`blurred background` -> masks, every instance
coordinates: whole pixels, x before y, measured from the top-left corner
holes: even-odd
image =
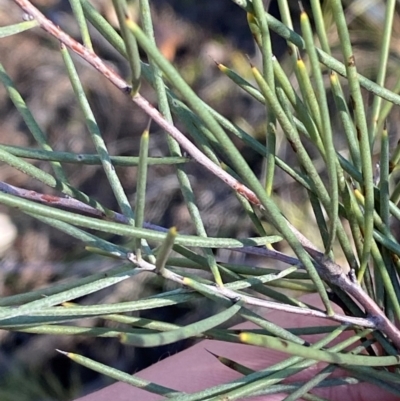
[[[235,86],[216,67],[215,62],[223,63],[251,81],[248,57],[257,65],[261,63],[247,24],[246,13],[231,1],[152,0],[156,39],[161,51],[178,69],[189,84],[207,103],[261,142],[265,142],[265,107]],[[161,349],[144,351],[122,346],[115,340],[78,337],[50,337],[0,331],[0,399],[24,401],[67,400],[105,385],[110,381],[57,355],[55,348],[79,353],[127,372],[134,372],[189,345],[188,342]],[[95,152],[64,68],[57,42],[38,28],[15,36],[0,39],[0,61],[22,95],[55,150],[82,153]],[[112,267],[112,261],[88,254],[81,243],[17,211],[0,206],[0,297],[24,292]],[[148,122],[147,116],[135,107],[103,77],[78,57],[73,56],[94,113],[111,155],[138,155],[140,137]],[[190,177],[209,236],[243,237],[255,234],[231,190],[193,162],[185,166]],[[182,200],[174,166],[150,166],[147,192],[146,221],[165,227],[176,226],[181,233],[194,233],[190,217]],[[367,7],[365,1],[351,1],[347,7],[348,22],[352,29],[358,65],[364,74],[373,79],[384,13],[384,2],[376,1]],[[118,208],[101,167],[71,165],[64,165],[72,184],[113,210]],[[0,120],[1,144],[36,147],[34,140],[3,88],[0,84]],[[88,304],[133,300],[160,290],[161,283],[156,280],[142,280],[135,283],[123,283],[79,301]],[[288,205],[288,212],[300,228],[311,216],[302,192],[278,170],[275,191],[278,201]],[[41,0],[33,2],[51,19],[74,37],[79,38],[78,29],[66,0]],[[188,322],[204,317],[205,309],[196,305],[159,310],[148,317],[174,322]],[[19,187],[49,194],[60,195],[3,163],[0,167],[0,180]],[[92,35],[96,53],[118,70],[123,77],[128,78],[128,64],[93,28]],[[22,21],[22,11],[10,0],[0,0],[0,26]],[[150,130],[150,156],[168,155],[165,134],[153,123]],[[137,168],[117,168],[127,194],[134,201]],[[397,14],[396,19],[388,86],[396,79],[400,26]],[[238,141],[237,146],[258,175],[262,170],[263,158]],[[273,35],[274,51],[285,69],[290,73],[285,41]],[[117,26],[111,0],[99,0],[93,2],[107,20]],[[327,12],[326,20],[334,55],[340,57],[335,29],[330,29],[331,19]],[[218,261],[244,261],[244,255],[226,251],[218,255]],[[337,148],[346,153],[336,114],[332,111],[332,119],[337,128]],[[141,94],[155,105],[156,99],[154,91],[143,81]],[[292,156],[282,140],[278,139],[278,154],[287,160]],[[299,12],[297,2],[292,2],[292,19],[298,32]],[[272,0],[269,11],[279,19],[279,14],[276,2]],[[390,126],[391,141],[397,142],[396,124]],[[36,166],[50,173],[48,162],[35,162]],[[131,3],[131,15],[138,15],[137,1]],[[246,259],[246,263],[266,264],[253,257]],[[396,122],[396,111],[390,119]]]

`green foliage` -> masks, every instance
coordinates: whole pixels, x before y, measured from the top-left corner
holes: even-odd
[[[53,41],[59,40],[65,69],[96,154],[53,151],[53,146],[4,68],[0,68],[0,79],[39,148],[0,145],[0,161],[69,197],[37,194],[1,183],[0,203],[35,218],[79,240],[87,251],[109,259],[113,266],[106,271],[33,291],[0,298],[0,329],[40,334],[103,337],[144,348],[173,343],[182,339],[206,337],[279,349],[293,356],[282,363],[255,373],[230,360],[228,364],[245,374],[241,381],[222,385],[191,396],[132,377],[116,369],[73,353],[63,353],[73,361],[109,376],[181,401],[210,399],[223,393],[233,398],[283,391],[291,393],[290,400],[299,398],[320,384],[336,385],[327,378],[338,364],[357,380],[370,381],[379,374],[374,383],[398,395],[398,374],[387,367],[399,364],[400,333],[393,322],[400,321],[400,246],[392,229],[400,217],[398,206],[400,187],[396,175],[400,145],[391,151],[388,129],[385,122],[393,105],[400,103],[398,92],[384,87],[388,65],[395,1],[387,1],[379,62],[373,80],[366,76],[355,54],[343,4],[338,0],[323,3],[311,1],[312,24],[303,9],[300,16],[301,35],[293,30],[288,1],[279,1],[282,23],[265,12],[262,0],[238,1],[258,47],[260,57],[247,67],[246,77],[219,62],[218,69],[235,86],[266,107],[262,141],[203,101],[183,78],[183,73],[167,60],[155,43],[150,7],[147,0],[140,0],[140,25],[131,18],[125,1],[113,0],[122,34],[108,23],[88,0],[70,1],[84,45],[71,38],[28,3],[15,0],[33,20],[0,29],[1,38],[40,25]],[[164,131],[168,148],[163,157],[153,158],[149,146],[150,126],[143,132],[138,155],[113,156],[99,126],[71,51],[84,59],[125,94],[125,102],[137,106]],[[192,163],[218,177],[237,199],[255,236],[246,238],[210,237],[186,166]],[[149,166],[165,164],[173,165],[195,235],[185,235],[145,222]],[[146,273],[160,277],[163,283],[173,282],[177,287],[132,301],[88,305],[70,302]],[[70,183],[64,165],[74,162],[76,170],[85,164],[100,165],[120,209],[117,213]],[[320,333],[329,333],[309,348],[299,336],[310,328],[290,330],[273,325],[258,313],[264,308],[274,308],[286,313],[309,314],[339,322],[334,328],[320,327]],[[217,307],[212,315],[193,323],[180,325],[154,320],[145,323],[129,313],[206,299]],[[93,52],[88,20],[105,40],[125,58],[130,70],[129,84]],[[218,250],[233,248],[245,254],[259,254],[270,262],[268,267],[258,268],[245,263],[221,263],[215,255]],[[281,380],[318,362],[323,361],[331,364],[311,381],[282,391]],[[138,167],[134,208],[115,167]],[[232,332],[219,326],[235,315],[262,328],[261,332]],[[289,294],[288,289],[319,293],[325,312],[306,305]],[[286,40],[291,53],[284,61],[272,55],[271,32]],[[263,157],[263,172],[257,174],[242,154],[247,147]],[[289,201],[276,183],[282,175],[300,193]],[[85,321],[89,316],[120,323],[112,330],[92,326]],[[157,109],[140,94],[145,80],[152,88],[157,99]],[[49,160],[53,174],[25,159]],[[351,330],[351,337],[333,346],[329,343],[345,330]],[[346,315],[333,312],[332,298],[344,308]],[[346,149],[339,151],[338,131],[342,132]],[[282,157],[282,147],[290,151],[290,158]],[[379,170],[371,161],[378,152]],[[335,34],[341,46],[330,45]],[[138,63],[140,54],[145,54],[147,61]],[[372,107],[366,108],[366,92]],[[299,223],[295,214],[304,214]]]

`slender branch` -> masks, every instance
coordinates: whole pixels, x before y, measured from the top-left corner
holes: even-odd
[[[400,351],[400,331],[386,316],[372,298],[370,298],[353,276],[351,271],[347,274],[344,272],[342,267],[328,258],[323,254],[306,238],[298,231],[295,227],[291,226],[293,232],[294,232],[305,249],[314,259],[317,262],[316,267],[318,272],[323,279],[340,288],[357,301],[364,307],[366,313],[375,320],[377,328],[388,336]]]
[[[375,319],[371,318],[358,318],[339,314],[329,315],[326,313],[316,310],[292,306],[257,298],[240,293],[228,288],[232,285],[236,283],[230,283],[222,287],[204,284],[203,285],[211,292],[218,296],[222,296],[233,302],[243,301],[246,305],[251,305],[269,309],[278,310],[283,312],[299,314],[301,315],[327,319],[351,325],[355,325],[363,327],[377,329],[377,325]],[[158,274],[165,278],[186,287],[185,278],[181,275],[164,268],[163,271],[158,272]],[[133,253],[129,253],[126,258],[137,266],[144,270],[156,273],[156,267],[150,263],[143,260],[139,261]],[[279,272],[276,277],[279,278]]]
[[[7,183],[0,181],[0,191],[4,193],[14,195],[26,199],[31,200],[45,204],[51,204],[51,205],[73,210],[77,210],[83,213],[91,215],[96,217],[105,218],[105,214],[101,211],[69,196],[60,197],[60,196],[45,194],[32,190],[17,187]],[[116,221],[122,222],[128,224],[128,219],[124,216],[118,213],[118,217],[115,216]]]
[[[120,213],[113,211],[112,216],[107,216],[101,211],[69,196],[64,196],[50,195],[19,187],[0,181],[0,190],[1,192],[40,203],[69,210],[77,211],[92,217],[97,217],[101,219],[112,220],[119,223],[129,224],[129,220],[127,217]],[[302,267],[301,262],[297,259],[281,252],[265,248],[261,248],[252,246],[248,246],[241,248],[230,248],[231,251],[235,251],[247,254],[250,254],[267,257],[291,265],[295,265]],[[142,227],[160,232],[168,232],[168,228],[163,227],[149,222],[144,222]]]
[[[400,334],[399,330],[386,316],[372,298],[370,298],[360,285],[350,270],[348,275],[344,273],[342,267],[328,259],[317,250],[305,247],[308,253],[317,261],[317,269],[321,277],[326,280],[344,290],[347,294],[351,296],[363,306],[368,316],[375,321],[376,328],[387,335],[394,343],[398,350],[400,350]],[[318,263],[321,267],[318,268]]]

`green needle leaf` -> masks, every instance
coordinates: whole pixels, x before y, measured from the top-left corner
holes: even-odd
[[[82,356],[78,354],[56,350],[67,357],[73,361],[81,365],[117,380],[128,384],[138,388],[141,388],[153,393],[162,395],[167,397],[171,397],[184,394],[171,389],[151,382],[133,375],[123,372],[119,370],[103,364],[86,357]]]
[[[37,26],[38,26],[38,22],[35,20],[28,20],[30,21],[26,21],[17,24],[0,27],[0,38],[5,38],[3,37],[11,36],[16,34],[33,28]]]
[[[164,269],[168,259],[169,255],[171,252],[177,235],[177,231],[175,227],[172,227],[168,232],[166,237],[157,253],[156,262],[156,272],[159,273]]]
[[[280,339],[264,335],[259,335],[252,333],[246,332],[240,334],[239,337],[242,342],[247,344],[256,345],[299,356],[310,359],[341,365],[381,366],[400,365],[400,355],[379,357],[339,353],[320,350],[313,348],[304,346]]]
[[[240,310],[242,305],[238,302],[229,308],[213,316],[173,331],[155,334],[139,335],[124,333],[120,335],[121,342],[127,344],[139,347],[152,347],[169,344],[188,338],[196,336],[214,328],[219,325],[225,322],[235,315]]]

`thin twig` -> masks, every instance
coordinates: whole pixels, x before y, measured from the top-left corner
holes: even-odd
[[[261,299],[246,295],[229,289],[229,283],[224,287],[204,284],[205,287],[211,292],[217,295],[222,296],[231,301],[236,302],[240,299],[246,304],[269,309],[309,316],[331,320],[346,324],[369,328],[377,329],[377,327],[375,319],[369,318],[360,318],[337,314],[331,316],[326,313],[317,310],[302,308]],[[156,266],[142,260],[139,261],[133,253],[129,253],[127,256],[128,260],[140,268],[144,270],[156,273]],[[179,284],[185,287],[184,277],[164,267],[163,271],[158,273],[166,279],[170,280]],[[276,277],[279,278],[279,272]]]
[[[129,224],[129,219],[122,214],[114,211],[110,216],[106,216],[103,212],[87,204],[68,196],[61,196],[45,194],[40,192],[15,186],[2,181],[0,181],[0,191],[4,193],[16,196],[54,207],[57,207],[68,210],[77,211],[92,217],[96,217],[105,220],[111,220],[120,223]],[[235,251],[243,253],[267,257],[291,265],[302,267],[301,262],[297,259],[281,252],[265,248],[261,248],[252,246],[246,246],[242,248],[230,248],[231,251]],[[144,222],[142,227],[160,232],[168,232],[168,228],[163,227],[149,222]]]
[[[106,218],[105,214],[101,211],[69,196],[60,197],[60,196],[45,194],[32,190],[22,188],[0,181],[0,191],[4,193],[39,202],[45,204],[73,210],[77,210],[83,213],[91,215],[95,217]],[[119,217],[115,216],[116,221],[123,222],[128,224],[128,219],[124,216],[118,213]],[[120,221],[120,215],[125,221]]]

